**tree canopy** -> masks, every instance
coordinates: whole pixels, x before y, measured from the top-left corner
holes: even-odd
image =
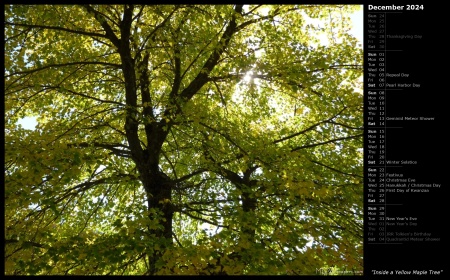
[[[329,267],[362,272],[363,214],[363,187],[362,150],[363,141],[362,48],[351,33],[350,14],[359,6],[337,5],[5,5],[5,260],[6,274],[148,275],[175,274],[316,274],[318,268]],[[26,116],[36,116],[38,124],[34,130],[21,128],[17,121]]]

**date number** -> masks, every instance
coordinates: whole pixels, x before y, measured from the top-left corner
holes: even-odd
[[[424,5],[406,5],[406,10],[424,10]]]

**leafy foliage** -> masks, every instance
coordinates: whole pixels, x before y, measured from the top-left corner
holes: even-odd
[[[72,274],[95,275],[162,274],[315,274],[320,266],[362,271],[362,97],[360,79],[362,72],[362,49],[349,32],[349,15],[357,6],[291,5],[163,5],[159,6],[131,5],[7,5],[5,9],[5,242],[6,274]],[[36,130],[27,130],[16,124],[24,116],[38,116]]]

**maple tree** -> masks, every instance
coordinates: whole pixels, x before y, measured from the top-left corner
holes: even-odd
[[[86,275],[171,274],[315,274],[318,268],[325,267],[362,271],[362,173],[362,48],[351,34],[349,14],[359,6],[337,5],[5,5],[5,274],[82,274]],[[24,129],[16,122],[25,116],[38,116],[35,130]]]

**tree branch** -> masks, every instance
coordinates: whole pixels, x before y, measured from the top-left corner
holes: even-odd
[[[94,142],[89,142],[91,143],[85,142],[81,142],[83,143],[75,143],[66,145],[70,148],[73,147],[92,147],[90,146],[96,147],[100,147],[109,150],[115,154],[119,156],[129,157],[130,155],[130,151],[128,150],[124,150],[116,148],[119,147],[129,149],[129,147],[128,146],[116,143],[117,144],[109,144]]]
[[[41,248],[45,248],[45,246],[39,243],[29,241],[25,241],[21,243],[24,244],[29,245],[31,246]],[[5,237],[5,246],[9,244],[12,244],[21,242],[21,241],[13,239],[6,239]]]
[[[361,137],[365,134],[357,134],[359,135],[354,135],[350,136],[337,138],[322,142],[313,144],[306,145],[298,147],[291,149],[291,152],[297,151],[303,149],[310,148],[318,146],[328,144],[328,143],[339,142],[337,141],[352,139]]]
[[[221,55],[225,50],[228,46],[233,34],[237,32],[236,27],[237,27],[236,18],[236,13],[241,14],[243,5],[236,5],[235,11],[229,24],[223,34],[218,44],[218,46],[210,56],[203,66],[199,73],[189,85],[180,93],[181,103],[180,105],[182,105],[190,100],[200,89],[204,84],[208,82],[208,75],[213,69],[216,65],[219,60]],[[169,108],[164,111],[164,116],[168,117],[172,115],[170,108]],[[181,109],[177,109],[176,113],[180,113]]]
[[[44,25],[28,24],[14,23],[6,21],[5,20],[5,25],[18,26],[33,28],[47,29],[52,30],[57,30],[71,33],[83,35],[87,36],[96,37],[108,38],[109,37],[104,34],[77,30],[74,30],[62,27],[56,26],[48,26]]]
[[[95,19],[98,21],[104,30],[106,34],[104,37],[108,38],[119,50],[120,48],[120,40],[119,40],[110,26],[107,22],[103,15],[94,9],[89,5],[83,5],[87,10],[90,13],[94,14]]]
[[[12,73],[8,75],[5,75],[6,78],[16,75],[27,74],[32,74],[32,73],[44,70],[48,68],[52,68],[63,67],[74,65],[102,65],[111,66],[115,68],[121,68],[121,65],[112,63],[96,61],[83,61],[81,62],[72,62],[57,64],[52,64],[48,65],[38,68],[32,69],[25,71],[21,71]]]
[[[343,109],[331,117],[325,120],[319,122],[311,126],[304,130],[285,137],[277,140],[273,141],[274,144],[287,140],[302,134],[313,129],[321,124],[326,123],[332,123],[331,121],[338,116],[345,110],[348,108],[346,107],[343,108]]]
[[[344,172],[334,168],[330,166],[328,166],[324,164],[314,160],[309,160],[312,162],[319,165],[334,171],[338,173],[340,173],[346,175],[355,177],[364,178],[364,176],[361,176],[357,174],[349,173]]]

